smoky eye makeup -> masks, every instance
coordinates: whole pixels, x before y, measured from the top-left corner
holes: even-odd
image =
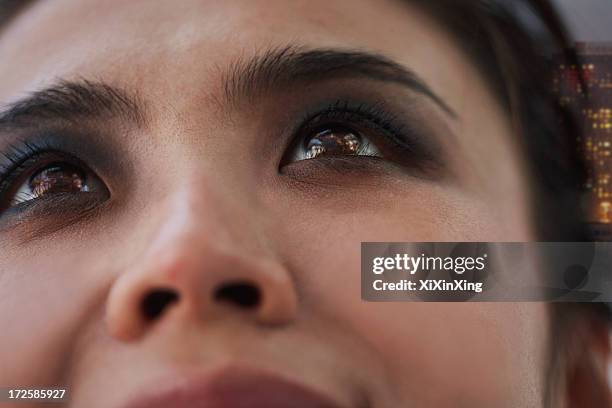
[[[392,171],[429,179],[443,178],[446,171],[446,162],[436,129],[427,122],[432,120],[417,109],[407,112],[394,108],[383,102],[367,102],[361,99],[337,99],[330,102],[326,102],[309,109],[296,121],[296,125],[291,131],[292,136],[279,164],[279,173],[295,177],[314,175],[313,170],[318,168],[317,172],[321,177],[327,165],[330,177],[336,177],[344,171],[353,173],[361,172],[366,175],[370,172],[387,172]]]
[[[6,211],[19,212],[40,201],[50,201],[60,196],[65,197],[83,194],[96,195],[101,199],[109,196],[108,189],[95,173],[85,164],[80,160],[70,155],[56,151],[39,150],[28,144],[25,148],[17,150],[9,156],[10,166],[6,171],[2,171],[2,178],[0,182],[0,215]]]
[[[430,110],[421,108],[422,104],[405,99],[322,89],[326,95],[341,95],[334,97],[304,95],[291,103],[261,110],[257,113],[267,129],[274,130],[265,136],[269,142],[258,145],[273,146],[275,161],[259,159],[258,167],[274,167],[277,175],[300,181],[313,181],[340,189],[372,176],[379,177],[405,175],[430,180],[439,180],[447,176],[447,162],[442,143],[444,128],[436,125]],[[113,134],[111,129],[104,132],[92,125],[79,127],[71,126],[25,129],[17,135],[7,136],[0,131],[0,224],[15,224],[15,220],[47,220],[87,211],[111,199],[129,195],[133,186],[131,179],[134,175],[133,160],[127,160],[125,135]],[[274,112],[283,112],[276,118]],[[253,138],[261,136],[255,132]]]
[[[23,132],[11,141],[0,145],[0,229],[5,229],[25,220],[50,221],[51,217],[61,218],[65,221],[72,219],[74,215],[81,214],[110,199],[111,192],[102,174],[108,174],[114,162],[109,148],[103,146],[91,132],[82,132],[66,129],[37,130],[33,133]]]

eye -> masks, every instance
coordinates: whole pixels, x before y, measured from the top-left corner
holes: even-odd
[[[364,135],[357,131],[341,125],[329,125],[313,130],[306,134],[294,145],[293,150],[288,154],[287,162],[295,162],[303,160],[314,159],[327,156],[329,157],[348,156],[363,156],[382,157],[381,151]]]
[[[400,115],[393,113],[397,109],[382,102],[372,104],[339,100],[324,108],[305,115],[293,132],[293,137],[279,163],[279,172],[298,179],[331,175],[335,177],[342,173],[347,174],[355,171],[370,175],[400,171],[413,176],[429,179],[439,179],[445,175],[444,159],[436,137],[429,128],[425,119],[415,115]]]
[[[87,172],[72,165],[67,163],[54,163],[47,166],[35,173],[19,186],[10,203],[12,206],[29,201],[38,199],[42,197],[60,193],[73,193],[88,192],[98,187],[98,181],[95,177],[87,174]]]
[[[295,133],[294,138],[283,158],[281,166],[301,161],[323,158],[349,158],[353,156],[362,156],[389,159],[399,150],[406,150],[411,148],[410,144],[405,141],[401,126],[397,125],[395,116],[389,113],[379,105],[355,104],[348,101],[337,101],[322,110],[306,116]]]
[[[107,196],[108,190],[104,184],[94,172],[78,160],[59,153],[40,153],[14,163],[13,169],[7,172],[0,183],[0,215],[5,210],[24,206],[56,197],[75,197],[80,194],[89,193],[101,193]]]

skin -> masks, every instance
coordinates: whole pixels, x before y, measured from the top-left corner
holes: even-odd
[[[345,406],[401,407],[542,407],[548,344],[548,308],[539,303],[367,303],[360,300],[359,245],[360,241],[528,241],[537,239],[531,227],[526,178],[509,119],[472,63],[440,25],[412,6],[391,0],[281,1],[129,1],[58,0],[38,3],[21,15],[0,37],[1,66],[0,101],[8,103],[59,78],[103,81],[137,94],[146,108],[146,120],[136,125],[118,117],[82,121],[95,145],[109,147],[114,163],[83,159],[110,191],[110,198],[84,217],[71,217],[74,210],[29,216],[0,230],[0,321],[6,330],[0,338],[0,384],[8,386],[49,385],[70,386],[73,407],[118,407],[149,384],[235,366],[247,366],[278,373],[329,395]],[[430,178],[406,167],[365,162],[342,172],[312,163],[294,163],[287,173],[278,169],[291,138],[281,130],[293,125],[309,105],[340,95],[387,101],[400,111],[414,105],[416,123],[429,123],[440,144],[446,170]],[[457,114],[454,119],[427,98],[393,84],[363,79],[326,80],[262,93],[228,105],[222,85],[227,68],[267,50],[290,44],[311,48],[359,49],[379,53],[413,70]],[[262,304],[246,310],[214,300],[214,288],[233,279],[250,279],[263,295]],[[178,291],[181,299],[154,322],[146,322],[138,305],[147,294],[159,287]]]

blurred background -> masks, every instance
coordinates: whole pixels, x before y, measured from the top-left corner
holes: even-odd
[[[581,41],[591,41],[612,42],[612,25],[610,17],[612,14],[612,0],[553,0],[560,8],[564,14],[574,35],[574,37]]]
[[[582,121],[584,128],[583,138],[579,140],[589,165],[589,176],[585,186],[585,193],[583,197],[583,204],[587,214],[587,220],[597,240],[612,241],[612,26],[610,19],[612,12],[612,0],[553,0],[559,7],[576,41],[575,47],[582,60],[582,66],[564,65],[559,57],[552,56],[552,63],[556,65],[555,89],[558,93],[562,104],[575,108]],[[586,94],[578,79],[580,69],[583,73],[589,97],[587,105],[583,106]]]
[[[612,152],[612,22],[612,0],[552,0],[557,3],[569,26],[573,36],[578,41],[577,48],[578,52],[583,55],[585,66],[583,67],[593,100],[589,107],[580,113],[585,121],[585,140],[581,141],[586,155],[591,165],[591,173],[585,189],[585,205],[589,214],[592,227],[601,240],[612,240]],[[558,66],[558,76],[560,97],[565,99],[565,103],[571,103],[580,97],[581,91],[574,81],[575,73],[572,67]],[[612,389],[612,360],[609,366],[610,384]]]

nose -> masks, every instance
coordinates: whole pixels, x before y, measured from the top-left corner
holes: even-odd
[[[258,325],[286,325],[294,319],[297,309],[297,297],[293,281],[285,267],[271,256],[248,251],[227,237],[232,234],[221,233],[203,225],[201,214],[196,214],[193,208],[182,207],[168,218],[143,256],[134,265],[119,276],[112,286],[108,297],[106,311],[106,323],[111,335],[122,341],[136,340],[163,324],[178,320],[189,320],[194,324],[202,324],[215,319],[243,317]],[[224,235],[223,243],[213,239]]]

